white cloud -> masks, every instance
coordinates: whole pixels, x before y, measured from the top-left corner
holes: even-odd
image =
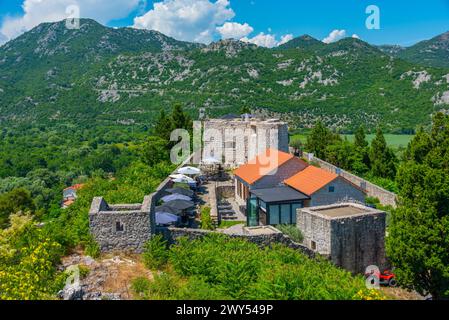
[[[164,0],[161,2],[154,3],[153,9],[149,11],[145,14],[134,19],[134,27],[139,28],[156,30],[179,40],[200,42],[207,43],[212,41],[217,27],[222,25],[233,18],[236,15],[230,6],[229,0],[217,0],[213,2],[209,0]]]
[[[293,35],[292,34],[288,34],[281,37],[281,40],[278,41],[275,36],[275,35],[270,34],[266,34],[262,32],[256,36],[252,38],[248,38],[246,37],[241,39],[241,42],[242,41],[255,44],[262,47],[272,48],[278,46],[287,42],[293,39]]]
[[[255,30],[247,23],[242,24],[234,22],[226,22],[223,26],[219,27],[217,27],[217,31],[218,31],[223,39],[241,39],[247,36]]]
[[[252,38],[248,38],[246,37],[240,40],[251,43],[255,44],[259,46],[271,48],[276,46],[278,45],[278,41],[276,41],[275,36],[270,34],[266,34],[262,32],[256,36]]]
[[[294,34],[288,34],[283,36],[282,35],[280,42],[277,44],[280,45],[284,44],[290,41],[294,38],[293,35]]]
[[[18,16],[4,18],[0,27],[0,34],[8,40],[12,39],[33,28],[43,22],[56,22],[68,18],[67,8],[71,6],[76,6],[79,8],[80,16],[84,18],[91,18],[103,23],[116,19],[122,18],[127,16],[141,4],[143,0],[23,0],[22,7],[25,14]]]
[[[360,39],[360,38],[357,34],[354,34],[353,33],[352,38],[356,39]]]
[[[345,37],[346,36],[346,32],[345,30],[341,30],[335,29],[325,38],[321,41],[328,44],[334,42],[335,42]]]

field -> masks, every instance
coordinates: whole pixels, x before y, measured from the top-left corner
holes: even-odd
[[[413,139],[414,135],[406,135],[390,134],[386,134],[384,135],[388,145],[392,148],[397,150],[398,149],[406,148],[409,142]],[[297,134],[292,136],[291,135],[291,140],[294,139],[298,138],[304,143],[306,142],[307,136],[306,134]],[[350,142],[354,142],[354,135],[342,135],[342,137],[346,137]],[[374,134],[368,134],[370,135],[366,135],[366,139],[371,143],[375,136]]]

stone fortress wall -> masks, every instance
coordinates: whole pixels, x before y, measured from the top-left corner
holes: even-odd
[[[288,128],[287,124],[276,119],[263,120],[257,119],[240,119],[212,119],[204,121],[204,135],[203,140],[204,144],[203,157],[207,158],[211,157],[219,160],[223,159],[223,163],[226,168],[234,168],[247,162],[271,147],[285,152],[289,152],[289,141]]]

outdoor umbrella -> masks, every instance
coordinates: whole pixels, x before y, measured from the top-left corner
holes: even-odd
[[[207,164],[219,164],[222,162],[217,159],[212,157],[207,157],[202,160],[202,163]]]
[[[195,205],[193,202],[184,200],[176,200],[165,203],[163,206],[165,208],[167,207],[179,210],[185,210],[194,207]]]
[[[178,216],[168,213],[156,213],[156,224],[161,225],[165,225],[172,224],[178,222],[179,218]]]
[[[195,183],[195,180],[187,176],[180,174],[173,174],[175,175],[170,175],[170,178],[174,180],[171,180],[176,183]]]
[[[155,208],[156,213],[168,213],[176,215],[182,214],[181,213],[182,210],[180,210],[175,208],[169,207],[163,205]]]
[[[197,175],[201,174],[201,170],[197,168],[193,167],[184,167],[178,170],[179,175],[180,174],[187,175]]]
[[[173,194],[178,194],[190,197],[192,197],[194,196],[194,192],[193,191],[181,188],[173,188],[171,189],[167,189],[166,192]]]
[[[168,195],[162,198],[161,200],[166,203],[171,201],[178,200],[183,200],[190,201],[193,199],[189,197],[184,195],[178,194],[171,194],[173,195]]]

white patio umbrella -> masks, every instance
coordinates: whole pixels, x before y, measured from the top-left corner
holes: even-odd
[[[201,170],[197,168],[193,167],[182,167],[184,168],[180,168],[178,171],[179,174],[188,175],[197,175],[201,174]]]
[[[173,174],[175,175],[170,175],[170,178],[176,183],[195,183],[195,180],[185,175],[181,174]]]
[[[178,194],[171,194],[173,195],[168,195],[162,198],[161,200],[164,202],[168,202],[176,200],[183,200],[190,201],[193,199],[189,197],[184,195]]]
[[[173,214],[169,213],[156,213],[156,224],[161,225],[166,225],[176,223],[179,219],[179,217]]]
[[[207,157],[202,160],[202,163],[207,164],[219,164],[222,162],[217,159],[213,157]]]

